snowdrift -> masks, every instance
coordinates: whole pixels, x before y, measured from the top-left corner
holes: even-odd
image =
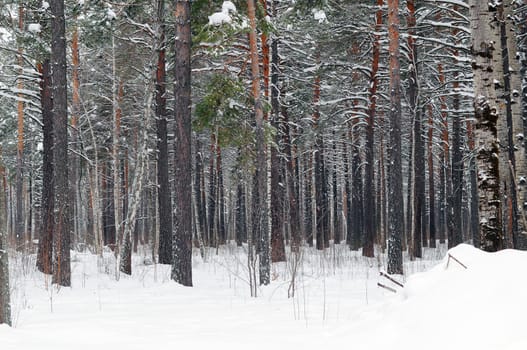
[[[34,262],[25,262],[25,267],[14,262],[13,291],[15,328],[0,325],[0,350],[118,349],[181,348],[187,346],[193,349],[333,349],[455,349],[527,350],[527,330],[524,322],[527,317],[527,253],[509,250],[488,254],[467,245],[461,245],[450,250],[441,261],[432,262],[425,259],[405,263],[405,271],[427,270],[409,275],[402,288],[378,275],[383,266],[383,259],[366,259],[344,246],[336,248],[332,254],[309,251],[305,256],[297,278],[295,298],[287,298],[290,266],[278,264],[273,266],[274,279],[271,285],[259,290],[260,296],[256,299],[249,296],[243,251],[229,248],[205,262],[195,255],[193,288],[181,287],[170,281],[170,267],[165,265],[150,265],[135,256],[133,277],[122,276],[118,283],[113,277],[110,266],[107,272],[97,270],[95,256],[76,254],[73,266],[73,287],[59,290],[47,287],[43,275],[29,268]],[[397,290],[394,294],[376,285],[379,281]]]

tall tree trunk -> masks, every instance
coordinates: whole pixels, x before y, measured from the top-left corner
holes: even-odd
[[[158,0],[157,5],[157,18],[159,29],[158,56],[156,76],[156,92],[155,96],[156,106],[157,147],[157,170],[158,194],[157,198],[158,202],[159,218],[159,263],[164,264],[172,264],[172,210],[171,193],[169,179],[169,162],[167,121],[166,98],[166,57],[165,59],[166,47],[164,17],[164,0]]]
[[[469,120],[466,121],[467,127],[467,141],[469,149],[471,156],[469,161],[470,185],[470,227],[472,243],[474,247],[479,248],[480,246],[479,223],[478,197],[477,178],[477,169],[475,153],[475,143],[473,127],[473,122]]]
[[[216,140],[215,133],[212,133],[211,136],[210,155],[209,162],[209,187],[208,210],[208,239],[210,246],[215,247],[218,245],[217,233],[216,216],[217,193],[216,186],[216,171],[214,165],[216,144]]]
[[[388,230],[390,235],[388,245],[388,265],[387,272],[391,274],[403,274],[402,257],[402,248],[401,241],[403,230],[401,223],[401,219],[403,215],[402,174],[401,157],[401,93],[399,51],[399,0],[388,0],[388,19],[389,51],[390,61],[389,66],[390,74],[390,110],[389,114],[390,122],[390,145],[388,149],[389,154],[388,171]]]
[[[53,107],[51,77],[51,72],[49,59],[46,59],[41,66],[41,81],[40,85],[41,91],[41,102],[43,126],[43,160],[42,171],[43,175],[42,184],[42,205],[40,227],[39,244],[37,258],[37,266],[40,271],[47,274],[52,274],[52,261],[54,212],[53,191],[54,187],[53,164]]]
[[[344,201],[346,221],[346,227],[345,236],[346,242],[350,249],[353,249],[352,242],[353,233],[352,210],[352,189],[350,175],[349,157],[348,150],[348,142],[346,139],[343,143],[344,150],[342,155],[343,159],[344,175],[344,195],[345,199]]]
[[[427,158],[428,174],[428,178],[429,208],[429,244],[428,242],[429,247],[434,248],[436,247],[436,207],[435,186],[434,151],[434,122],[433,107],[430,103],[428,106],[428,112],[429,116],[428,123],[428,127]]]
[[[174,175],[177,180],[175,184],[175,214],[174,219],[175,229],[173,233],[173,260],[171,278],[175,281],[185,286],[192,286],[192,208],[191,147],[191,25],[190,0],[175,0],[175,20],[176,24],[175,33],[175,82],[174,86],[175,104],[175,170]]]
[[[284,126],[283,136],[284,152],[286,157],[287,169],[285,176],[287,183],[287,190],[288,198],[287,202],[289,207],[289,223],[291,235],[291,250],[294,252],[299,252],[299,248],[301,243],[301,226],[299,202],[299,185],[297,179],[295,168],[295,161],[292,149],[293,149],[291,142],[291,133],[287,108],[284,106],[281,111],[283,118],[283,128]]]
[[[17,105],[17,141],[16,186],[16,199],[15,222],[15,230],[17,250],[21,250],[24,248],[26,241],[24,226],[24,218],[23,205],[24,197],[23,193],[24,181],[23,167],[24,159],[23,160],[24,152],[24,94],[19,91]],[[24,62],[23,55],[23,51],[22,47],[19,47],[17,57],[19,73],[17,88],[21,92],[24,88],[23,79],[23,66]],[[18,9],[18,30],[23,33],[24,27],[24,23],[25,9],[20,2]]]
[[[216,150],[216,165],[217,181],[218,217],[218,240],[220,245],[224,245],[227,239],[226,235],[225,212],[225,195],[224,191],[223,178],[222,153],[221,148],[218,143]]]
[[[440,243],[444,243],[446,237],[448,240],[449,248],[453,242],[453,232],[452,191],[452,177],[450,155],[450,143],[447,106],[445,96],[440,96],[440,102],[442,126],[442,130],[441,139],[443,147],[442,160],[443,160],[442,179],[441,208],[442,210],[441,215],[443,215],[440,236]],[[441,85],[444,85],[446,81],[442,63],[438,63],[438,67],[439,81]]]
[[[271,57],[272,61],[271,70],[271,108],[272,116],[271,120],[276,131],[276,146],[271,148],[271,225],[271,261],[275,262],[286,261],[284,238],[284,210],[286,202],[286,187],[284,175],[284,168],[281,153],[283,146],[283,133],[285,132],[283,116],[280,109],[278,84],[279,74],[278,39],[274,37],[271,44],[272,52]],[[272,4],[272,15],[276,18],[276,0]],[[265,75],[265,61],[264,63],[264,77]]]
[[[504,106],[507,119],[508,145],[508,171],[512,177],[511,190],[513,225],[513,247],[517,249],[527,249],[527,231],[524,204],[527,200],[527,164],[525,148],[523,144],[523,125],[521,109],[521,100],[519,91],[521,90],[521,78],[519,74],[520,68],[518,58],[518,51],[516,33],[516,24],[514,23],[513,2],[501,2],[498,7],[498,17],[500,25],[500,37],[503,79],[502,92],[498,94],[504,102],[499,106]]]
[[[270,262],[268,222],[267,207],[267,172],[266,147],[264,132],[264,116],[260,88],[260,75],[257,43],[255,5],[254,0],[247,0],[247,8],[250,25],[249,26],[249,39],[251,63],[252,91],[252,95],[254,102],[256,126],[256,174],[255,179],[256,201],[256,211],[255,236],[258,240],[259,250],[259,276],[261,285],[266,285],[270,283]]]
[[[206,232],[206,203],[203,197],[204,192],[204,188],[202,187],[204,174],[203,171],[203,155],[201,149],[201,142],[196,138],[195,165],[195,173],[194,190],[196,203],[197,215],[197,220],[198,230],[201,234],[201,238],[204,245],[208,245],[208,242]]]
[[[423,230],[425,218],[425,177],[424,154],[424,147],[422,139],[422,117],[421,108],[419,104],[418,62],[416,40],[416,19],[415,15],[417,1],[412,0],[408,0],[407,5],[408,15],[407,20],[407,24],[409,28],[409,35],[407,40],[409,61],[410,66],[409,71],[409,83],[408,90],[409,106],[413,120],[413,177],[414,195],[412,199],[413,209],[413,220],[408,227],[412,229],[412,247],[411,256],[421,258],[422,256],[422,244]]]
[[[475,98],[474,102],[476,122],[476,128],[478,172],[479,205],[481,246],[485,251],[496,251],[504,248],[504,237],[502,229],[499,159],[499,145],[497,123],[500,116],[499,109],[496,104],[496,91],[494,85],[494,77],[492,73],[495,69],[495,56],[497,52],[496,43],[500,41],[490,24],[494,15],[489,12],[489,5],[476,0],[470,0],[470,15],[472,34],[472,44],[471,51],[473,55],[474,88]]]
[[[456,70],[453,74],[453,106],[452,141],[452,209],[452,237],[449,237],[449,247],[452,247],[463,242],[462,208],[463,198],[463,177],[464,165],[463,156],[462,133],[461,129],[462,125],[460,106],[460,89],[459,74]],[[458,64],[459,53],[457,49],[453,50],[454,61],[453,64]],[[452,29],[452,36],[458,37],[458,29]],[[457,5],[453,6],[454,11],[458,11]]]
[[[369,101],[368,116],[366,128],[365,160],[364,179],[364,237],[363,256],[374,257],[374,242],[375,234],[374,230],[375,222],[374,170],[374,139],[375,117],[377,106],[377,91],[379,82],[378,75],[380,56],[380,35],[375,33],[372,52],[373,57],[370,78],[371,84],[369,90]],[[376,0],[377,9],[376,16],[375,32],[380,33],[382,25],[382,21],[384,0]]]
[[[79,120],[81,112],[80,87],[80,73],[79,40],[79,31],[76,23],[72,36],[71,48],[72,62],[72,97],[71,112],[72,110],[71,120],[72,138],[70,147],[74,150],[71,156],[71,167],[70,186],[72,190],[74,199],[73,216],[73,227],[74,231],[73,240],[73,244],[81,242],[81,235],[83,219],[82,201],[81,190],[81,160],[78,154],[80,153]],[[86,241],[86,237],[84,237],[84,244]],[[74,21],[78,19],[75,16]]]
[[[351,148],[351,229],[351,233],[350,248],[353,250],[358,250],[361,246],[364,230],[364,224],[363,220],[364,216],[363,199],[363,186],[361,160],[360,152],[361,144],[359,128],[359,120],[356,115],[351,124],[352,124],[350,132]],[[370,256],[365,253],[373,253],[363,250],[363,256]],[[370,248],[366,248],[367,251]]]
[[[64,8],[64,0],[51,1],[50,7],[52,16],[51,24],[52,34],[51,56],[53,91],[53,125],[54,145],[53,149],[54,171],[54,215],[55,221],[53,239],[54,256],[53,267],[53,282],[63,286],[71,286],[70,241],[72,232],[71,215],[72,202],[69,189],[68,174],[68,134],[67,129],[68,125],[67,104],[67,77],[66,42]]]
[[[7,224],[6,191],[7,189],[4,182],[4,184],[0,184],[0,324],[4,324],[11,325],[11,315],[10,292],[9,274],[8,251],[8,239]],[[4,180],[5,170],[2,159],[1,148],[0,149],[0,181]]]

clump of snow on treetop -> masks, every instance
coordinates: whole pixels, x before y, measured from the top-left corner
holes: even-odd
[[[237,11],[235,5],[230,1],[224,1],[222,5],[222,9],[221,12],[217,12],[208,17],[209,19],[209,25],[220,25],[224,23],[231,23],[232,21],[232,17],[231,19],[230,13],[236,13]]]

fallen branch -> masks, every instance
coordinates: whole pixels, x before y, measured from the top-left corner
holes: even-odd
[[[383,288],[394,293],[398,293],[397,292],[395,289],[385,285],[379,282],[377,284],[378,286]]]
[[[400,282],[394,279],[394,278],[382,271],[380,271],[380,275],[386,278],[395,284],[403,288],[404,288],[404,285]]]
[[[450,259],[454,260],[456,262],[464,268],[467,269],[467,266],[466,266],[462,263],[456,258],[449,253],[448,255],[449,257],[447,261],[447,269],[449,264]]]

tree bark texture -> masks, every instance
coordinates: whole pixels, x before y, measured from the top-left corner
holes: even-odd
[[[192,215],[191,140],[191,31],[190,0],[175,0],[175,79],[174,85],[175,105],[175,173],[175,210],[173,240],[173,260],[171,278],[175,281],[185,286],[192,286]]]
[[[474,87],[475,96],[474,103],[476,123],[476,142],[478,169],[479,208],[480,222],[481,248],[487,251],[496,251],[502,249],[504,245],[504,237],[502,229],[502,223],[499,161],[500,153],[498,135],[498,127],[499,109],[496,104],[496,92],[494,84],[495,57],[497,48],[498,38],[495,31],[491,27],[492,15],[487,4],[474,0],[470,0],[470,13],[472,37],[472,45],[471,49],[473,57]]]
[[[53,125],[54,145],[53,149],[54,179],[54,215],[55,221],[54,225],[53,242],[54,257],[53,262],[53,282],[63,286],[71,286],[70,243],[72,232],[71,216],[72,200],[70,193],[68,177],[68,139],[67,90],[67,76],[66,43],[64,8],[64,0],[51,1],[50,7],[52,16],[51,24],[52,32],[51,59],[52,67],[53,101]]]
[[[155,95],[156,107],[157,147],[158,152],[157,157],[158,204],[159,212],[159,263],[164,264],[172,264],[172,210],[171,193],[169,179],[169,164],[168,141],[166,98],[166,47],[164,17],[164,0],[158,0],[157,5],[157,19],[159,27],[159,39],[158,58],[156,76],[156,91]]]
[[[43,126],[43,160],[42,171],[43,175],[42,186],[42,204],[40,224],[39,244],[37,258],[37,266],[40,271],[46,274],[52,274],[52,263],[54,212],[53,191],[54,186],[53,165],[53,106],[50,62],[47,58],[41,65],[41,81],[40,85],[41,91],[41,102]]]
[[[389,63],[390,73],[390,110],[389,114],[390,124],[390,132],[389,136],[390,144],[388,150],[389,159],[388,164],[388,230],[389,234],[388,245],[388,265],[387,272],[390,274],[403,274],[402,257],[402,227],[403,209],[402,178],[401,151],[401,89],[400,74],[399,51],[399,0],[388,0],[388,19],[389,51],[390,59]]]

